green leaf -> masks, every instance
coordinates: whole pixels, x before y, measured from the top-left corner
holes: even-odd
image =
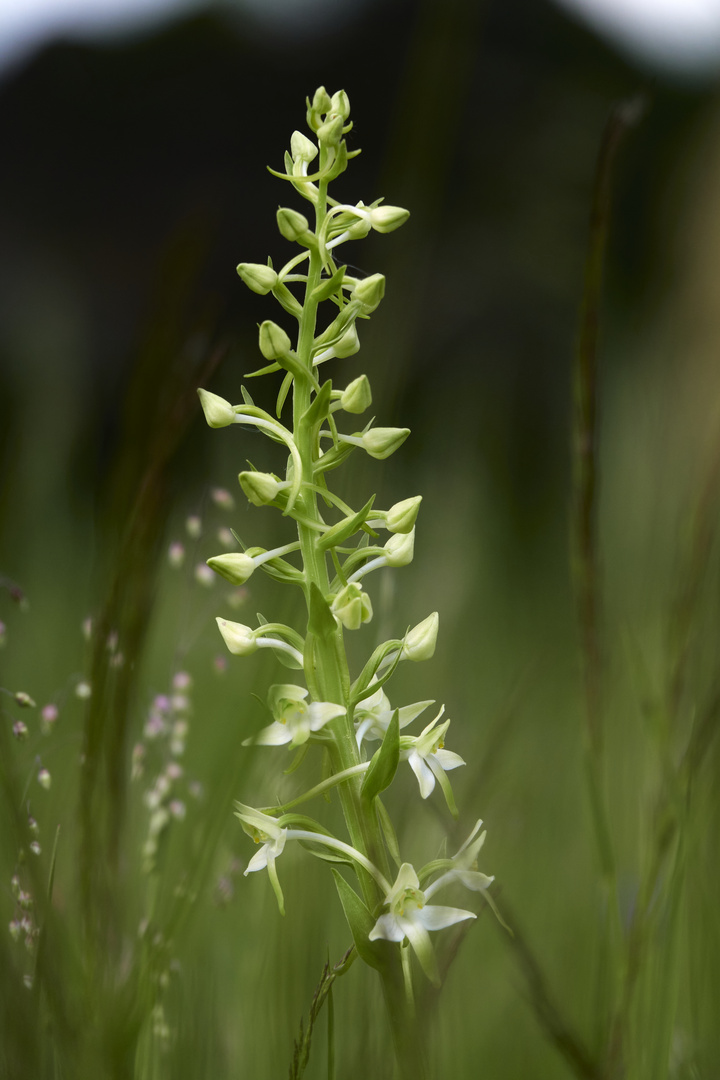
[[[327,530],[316,542],[317,548],[322,551],[343,542],[360,529],[369,516],[375,498],[374,494],[359,512],[340,521]]]
[[[278,662],[287,668],[294,670],[302,670],[303,666],[303,663],[282,649],[271,649]]]
[[[310,427],[323,421],[327,415],[331,399],[332,381],[328,379],[322,386],[320,390],[315,396],[311,404],[301,418],[301,422]]]
[[[276,414],[279,420],[280,419],[282,411],[287,395],[292,384],[292,374],[288,372],[283,380],[278,394],[276,406]]]
[[[339,872],[333,869],[333,875],[345,916],[349,925],[358,954],[368,965],[380,970],[384,967],[382,950],[378,943],[370,942],[369,935],[375,923],[372,915],[362,900],[342,876]]]
[[[243,377],[248,378],[258,377],[267,374],[276,372],[280,370],[280,365],[274,362],[264,367],[256,370],[249,373],[245,373]]]
[[[311,582],[310,591],[310,602],[309,607],[308,630],[316,637],[322,640],[328,640],[337,631],[337,625],[327,602],[315,582]]]
[[[296,356],[287,353],[278,358],[277,364],[283,369],[292,374],[295,378],[308,380],[312,382],[316,382],[311,371],[308,371],[302,363]]]
[[[353,860],[349,856],[345,856],[339,853],[332,852],[325,846],[320,843],[316,843],[306,840],[299,840],[299,845],[316,857],[328,863],[352,867],[354,866]]]
[[[398,766],[400,745],[399,740],[399,712],[397,708],[394,712],[380,748],[375,754],[365,775],[361,789],[362,798],[370,802],[389,786],[395,775]]]
[[[329,278],[321,282],[311,293],[311,299],[318,302],[322,302],[334,294],[338,292],[342,285],[345,274],[346,267],[343,265]]]
[[[391,639],[384,642],[376,648],[360,674],[351,687],[350,696],[351,705],[354,709],[360,701],[376,692],[378,688],[385,684],[394,672],[399,662],[403,641],[398,639]],[[381,676],[377,677],[377,673],[383,660],[396,649],[397,655],[386,671]]]
[[[401,865],[401,860],[398,842],[396,833],[390,817],[383,803],[378,796],[375,803],[379,821],[383,834],[387,848],[398,869]]]
[[[284,283],[280,282],[271,290],[273,295],[283,309],[295,318],[299,318],[302,314],[302,307],[298,301]]]

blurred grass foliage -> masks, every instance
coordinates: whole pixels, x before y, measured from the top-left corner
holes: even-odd
[[[571,362],[594,153],[609,100],[636,80],[556,14],[474,16],[452,3],[441,27],[429,5],[394,5],[404,62],[376,61],[393,82],[381,186],[352,198],[384,193],[413,210],[413,221],[375,266],[388,276],[388,295],[359,353],[385,423],[410,425],[413,437],[390,463],[353,460],[346,480],[384,505],[415,492],[423,494],[414,564],[374,589],[375,620],[361,632],[356,662],[379,640],[439,609],[442,629],[433,663],[396,672],[390,700],[401,703],[437,696],[453,718],[453,745],[469,764],[452,776],[461,818],[451,837],[457,847],[480,814],[489,828],[483,863],[513,938],[485,910],[469,932],[441,937],[448,969],[444,987],[422,998],[437,1077],[705,1080],[718,1074],[720,991],[718,720],[720,433],[717,351],[718,119],[714,95],[691,107],[687,91],[658,91],[657,111],[626,147],[602,319],[596,578],[604,740],[598,768],[612,844],[612,872],[600,863],[587,793],[586,699],[571,570]],[[267,880],[241,877],[249,852],[230,806],[260,798],[267,750],[239,747],[268,717],[253,696],[286,674],[266,652],[243,661],[224,656],[213,617],[293,619],[297,613],[276,586],[255,574],[235,610],[225,587],[198,584],[193,567],[227,547],[216,531],[232,526],[247,544],[282,543],[282,523],[245,504],[235,480],[246,459],[280,472],[264,444],[244,430],[209,439],[193,390],[203,384],[237,401],[241,373],[255,366],[252,324],[267,315],[255,297],[232,300],[241,329],[203,278],[208,260],[261,259],[272,224],[272,181],[255,200],[255,178],[298,121],[245,119],[243,159],[226,172],[188,180],[161,237],[153,229],[174,173],[157,165],[149,129],[139,144],[148,196],[91,244],[103,178],[91,172],[92,211],[86,220],[73,201],[53,224],[43,196],[43,138],[32,144],[29,197],[45,232],[23,249],[2,345],[0,573],[23,587],[28,606],[1,589],[0,684],[32,694],[37,710],[0,700],[0,1078],[154,1080],[286,1075],[325,962],[338,962],[351,941],[325,867],[296,851],[280,866],[288,913],[280,918]],[[160,767],[160,749],[143,732],[156,695],[169,695],[177,671],[193,676],[180,815],[162,832],[154,870],[143,869],[150,811],[142,800]],[[391,1076],[391,1043],[371,972],[357,964],[332,987],[338,1077]],[[173,32],[159,51],[179,86],[199,40],[213,92],[227,97],[237,56],[209,22]],[[442,806],[387,793],[410,860],[431,858],[448,823]],[[197,155],[217,160],[236,122],[209,97]],[[142,111],[137,100],[126,117],[112,79],[129,78],[125,54],[87,55],[96,81],[105,62],[114,72],[104,93],[133,132]],[[273,103],[307,71],[245,44],[243,63],[270,66]],[[34,949],[4,931],[20,917],[12,875],[33,898]],[[63,95],[78,74],[76,49],[43,60]],[[238,225],[232,203],[240,163],[243,201],[270,208],[263,224]],[[317,1021],[307,1076],[327,1076],[326,1007]],[[146,293],[144,324],[129,298],[116,312],[106,298],[136,276]],[[109,329],[103,335],[84,310],[82,274],[93,280]],[[346,58],[358,85],[378,97],[359,43]],[[372,108],[347,80],[367,155]],[[205,217],[187,211],[194,183],[218,198]],[[51,735],[40,735],[39,708],[54,700],[60,712]],[[48,236],[81,237],[65,263]],[[183,568],[169,567],[166,550],[176,540],[186,547]],[[145,773],[132,779],[133,747],[147,744]],[[31,854],[28,813],[38,820],[42,853]],[[234,510],[212,502],[216,485],[233,493]],[[12,725],[22,718],[31,730],[27,742],[13,740]],[[222,251],[214,255],[212,216],[222,225]],[[56,828],[60,827],[51,898],[47,898]],[[151,253],[133,246],[144,228],[152,235]],[[201,538],[188,537],[185,521],[198,514]],[[88,701],[74,692],[81,678],[93,684]],[[36,782],[41,765],[53,776],[49,791]],[[89,614],[96,629],[88,642],[79,628]],[[182,144],[185,115],[169,133]],[[432,116],[432,154],[422,116]],[[149,71],[156,53],[139,47]]]

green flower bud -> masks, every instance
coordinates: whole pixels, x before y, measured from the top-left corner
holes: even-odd
[[[381,461],[388,457],[400,447],[410,433],[410,429],[388,428],[373,428],[361,437],[363,447],[370,456]]]
[[[360,348],[359,338],[354,322],[343,334],[333,347],[334,354],[338,358],[346,358],[357,353]]]
[[[389,531],[395,533],[408,533],[413,528],[418,514],[422,496],[416,496],[400,501],[392,506],[386,515],[386,526]]]
[[[301,132],[295,131],[291,138],[291,155],[294,161],[299,161],[310,162],[317,156],[318,152],[317,146]]]
[[[258,647],[254,638],[254,633],[251,628],[245,625],[223,619],[218,617],[216,621],[220,631],[230,652],[235,655],[249,655],[255,652]]]
[[[324,114],[331,108],[331,99],[324,86],[322,84],[315,92],[313,97],[312,108],[316,111],[320,112]]]
[[[272,474],[254,471],[242,471],[238,477],[241,488],[248,499],[253,505],[260,506],[269,504],[275,499],[280,489],[280,481]]]
[[[291,351],[291,341],[286,332],[277,324],[270,320],[266,320],[259,327],[259,347],[262,354],[267,360],[276,360]]]
[[[407,565],[412,561],[414,552],[414,539],[415,531],[413,527],[408,533],[396,533],[388,540],[384,547],[386,555],[386,565],[393,567],[399,567]]]
[[[359,628],[362,623],[371,621],[373,613],[370,598],[357,583],[351,583],[346,586],[336,595],[331,604],[331,611],[347,629],[354,630]]]
[[[23,691],[17,691],[14,695],[15,702],[20,706],[24,708],[36,707],[36,703],[28,693]]]
[[[348,96],[344,90],[340,90],[333,94],[330,104],[330,112],[340,115],[345,122],[350,114],[350,105]]]
[[[407,634],[403,642],[402,651],[402,657],[417,662],[430,659],[434,654],[437,638],[439,623],[439,614],[435,612],[411,629]]]
[[[352,296],[362,304],[365,313],[369,313],[375,310],[379,305],[384,296],[385,290],[385,277],[381,274],[373,274],[360,281],[356,286],[353,292]]]
[[[370,220],[373,229],[381,233],[388,233],[393,231],[403,225],[410,215],[409,211],[403,208],[394,206],[380,206],[370,210]]]
[[[280,207],[277,212],[276,217],[279,230],[284,238],[292,242],[300,241],[304,243],[314,236],[309,227],[308,219],[301,213],[290,208]]]
[[[363,374],[351,382],[342,393],[340,400],[343,411],[353,414],[360,414],[366,410],[372,404],[372,397],[370,385],[366,375]]]
[[[237,266],[237,272],[246,286],[254,292],[260,295],[267,295],[278,284],[278,275],[274,270],[262,264],[242,263]]]
[[[342,116],[338,115],[330,118],[317,129],[318,142],[330,147],[337,147],[342,139],[344,121]]]
[[[207,423],[212,428],[221,428],[234,423],[236,414],[232,406],[224,399],[199,387],[198,392]]]
[[[245,583],[255,570],[255,561],[245,553],[235,552],[207,559],[207,565],[213,570],[233,585],[241,585]]]

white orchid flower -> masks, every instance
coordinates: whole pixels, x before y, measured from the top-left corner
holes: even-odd
[[[482,826],[482,820],[478,820],[469,836],[454,856],[447,860],[442,860],[439,867],[446,866],[445,871],[424,890],[426,898],[430,896],[446,885],[456,881],[472,891],[478,892],[483,891],[494,881],[494,876],[489,876],[477,870],[477,857],[484,844],[486,837],[486,830],[477,836]]]
[[[281,826],[276,818],[237,801],[235,815],[239,819],[244,831],[262,848],[250,859],[243,876],[266,868],[278,902],[280,913],[285,914],[284,899],[275,864],[276,860],[282,853],[288,840],[299,840],[321,845],[350,858],[364,868],[376,881],[384,893],[389,894],[391,887],[381,871],[364,855],[348,844],[322,832]],[[288,823],[308,820],[289,815],[281,819]]]
[[[270,687],[268,698],[268,705],[275,719],[273,723],[263,729],[253,738],[245,740],[245,744],[274,745],[289,744],[297,747],[308,741],[311,734],[320,730],[330,721],[346,713],[345,707],[337,704],[325,702],[307,702],[308,689],[292,684],[281,684]]]
[[[418,737],[403,737],[401,743],[401,756],[408,761],[417,778],[422,798],[427,799],[434,789],[436,780],[440,784],[451,812],[456,814],[452,792],[445,773],[465,764],[464,759],[456,753],[444,749],[443,741],[451,720],[436,726],[444,711],[444,705],[432,722],[428,724]]]
[[[275,818],[236,801],[236,815],[240,820],[244,830],[256,843],[262,845],[249,862],[244,872],[244,876],[266,868],[277,899],[280,912],[284,915],[284,900],[275,865],[275,860],[284,851],[288,830],[280,826]]]
[[[363,739],[370,741],[383,739],[390,723],[394,711],[387,696],[381,686],[375,693],[360,702],[354,711],[354,721],[356,725],[356,739],[359,748]],[[400,730],[408,725],[430,705],[434,703],[432,699],[402,707],[398,710]]]
[[[397,878],[385,898],[388,911],[379,917],[369,935],[371,941],[381,939],[400,943],[407,939],[415,952],[424,971],[436,986],[440,981],[435,957],[428,932],[439,930],[477,916],[472,912],[457,908],[426,904],[426,894],[420,889],[418,877],[413,867],[407,862],[400,867]]]

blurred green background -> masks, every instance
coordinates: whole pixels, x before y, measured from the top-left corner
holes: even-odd
[[[274,315],[272,301],[247,293],[234,272],[237,262],[290,257],[273,221],[278,204],[299,204],[264,167],[277,167],[317,85],[349,92],[358,158],[336,185],[335,197],[407,205],[413,216],[402,231],[347,250],[361,272],[387,275],[387,298],[364,332],[361,353],[336,365],[333,378],[369,374],[379,423],[413,429],[402,451],[385,463],[354,461],[341,481],[358,506],[377,489],[379,506],[422,493],[415,563],[373,586],[374,621],[350,645],[358,668],[376,643],[439,609],[442,627],[434,662],[398,671],[390,696],[394,704],[435,697],[453,718],[451,745],[469,764],[452,776],[461,817],[456,825],[435,796],[421,805],[410,779],[389,797],[410,861],[432,859],[444,834],[455,851],[480,815],[489,829],[481,869],[496,875],[495,896],[517,936],[509,936],[486,909],[462,942],[441,994],[426,1001],[435,1077],[715,1077],[720,1059],[720,925],[718,921],[718,584],[716,543],[720,369],[720,98],[717,75],[670,72],[620,52],[550,3],[387,2],[296,7],[272,21],[241,7],[205,8],[121,37],[51,42],[0,77],[0,554],[1,686],[60,707],[52,735],[40,735],[38,714],[2,696],[1,926],[16,918],[13,873],[33,888],[43,935],[33,955],[3,931],[0,947],[0,1077],[272,1077],[287,1075],[295,1038],[326,959],[338,960],[350,942],[326,867],[297,852],[281,864],[288,914],[280,919],[265,875],[242,879],[249,845],[231,815],[232,798],[267,804],[271,752],[242,750],[239,743],[268,719],[253,696],[286,676],[268,655],[225,661],[213,616],[299,620],[298,599],[255,575],[240,598],[195,580],[194,565],[224,549],[217,530],[232,526],[249,545],[284,542],[284,521],[246,504],[235,478],[245,463],[280,470],[270,447],[247,431],[209,432],[196,405],[197,384],[238,401],[242,374],[259,366],[255,324]],[[647,113],[624,142],[616,167],[600,325],[598,562],[604,751],[598,756],[617,870],[602,873],[588,797],[583,657],[571,582],[572,382],[595,167],[603,129],[614,102],[643,94]],[[193,676],[184,776],[186,815],[166,830],[156,874],[142,871],[149,813],[142,799],[159,767],[143,730],[153,701],[182,669]],[[338,1077],[392,1076],[390,1042],[372,973],[357,966],[335,984]],[[320,1018],[307,1076],[326,1076],[325,1017]],[[39,822],[42,854],[18,863],[30,813]],[[52,906],[42,902],[56,825],[60,825]],[[145,774],[131,780],[133,746],[148,745]],[[223,510],[211,497],[213,487],[231,491],[236,507]],[[185,545],[183,568],[168,566],[170,543]],[[11,739],[18,718],[31,728],[27,743]],[[53,774],[49,792],[34,779],[43,765]],[[252,389],[271,408],[274,383]],[[199,538],[187,534],[188,516],[202,519]],[[81,678],[94,687],[89,701],[76,696]],[[125,662],[112,662],[111,634]],[[38,965],[32,990],[22,981]]]

